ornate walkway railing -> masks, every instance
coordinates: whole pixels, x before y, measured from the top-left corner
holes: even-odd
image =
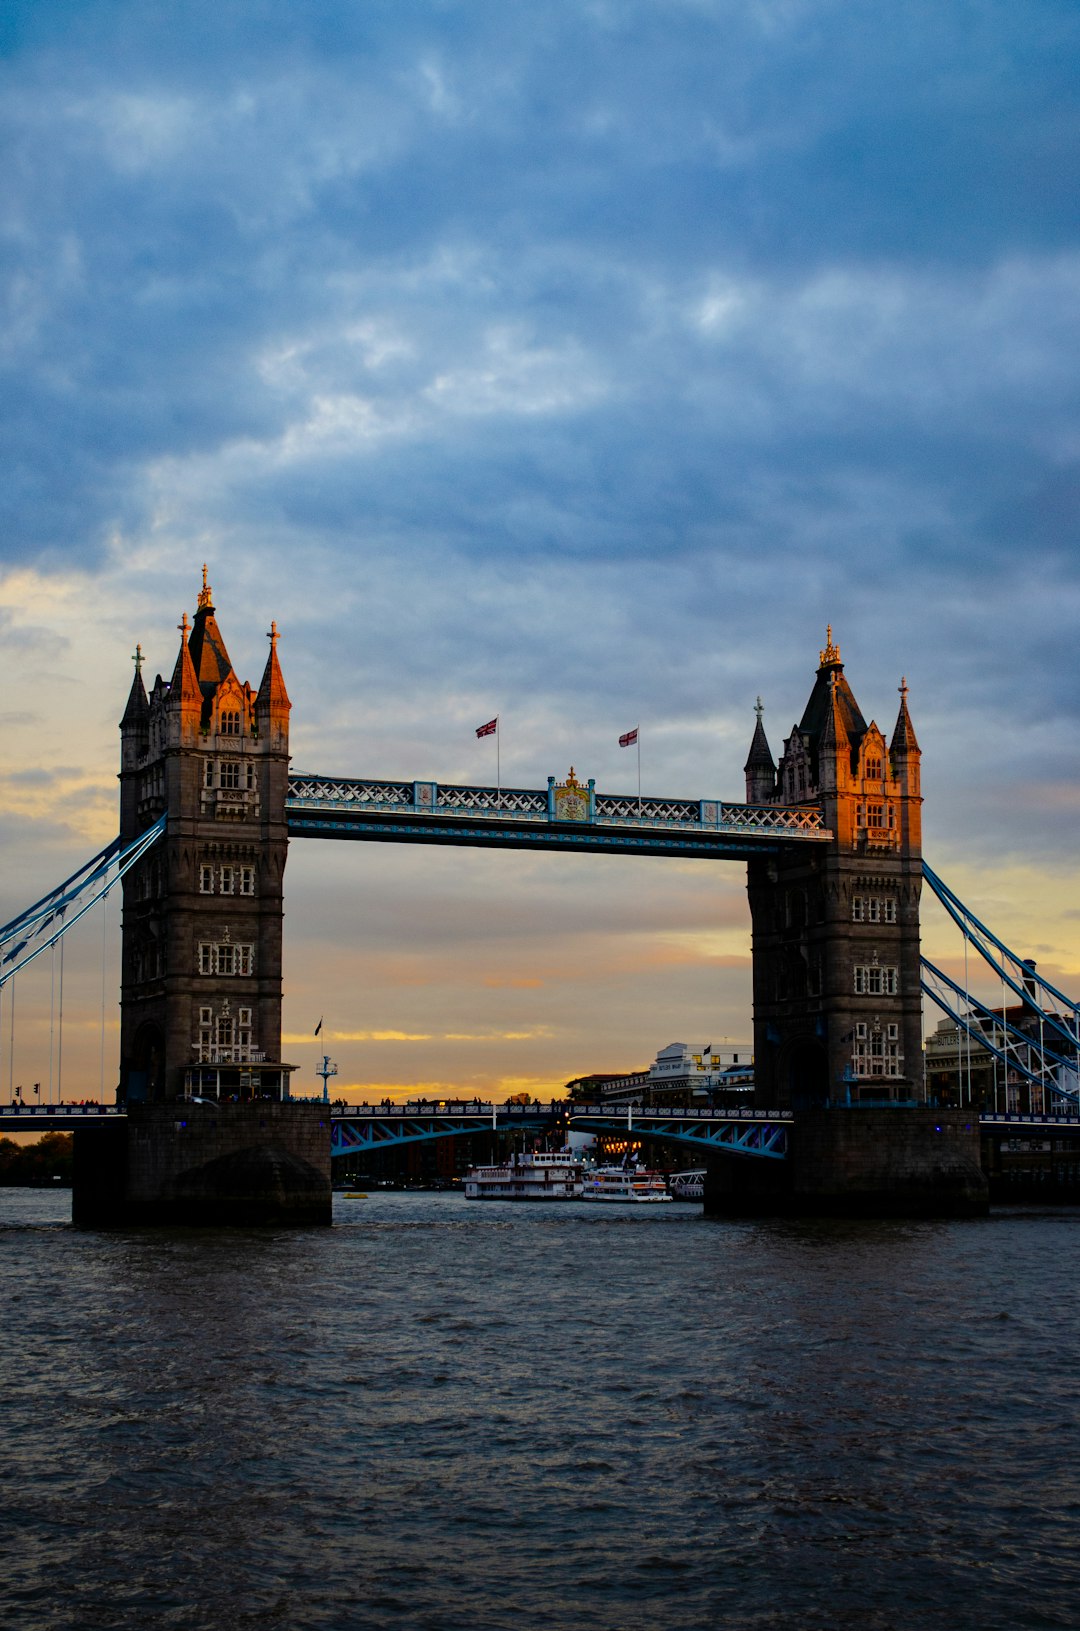
[[[297,836],[349,837],[498,845],[712,854],[746,854],[796,841],[822,842],[832,837],[817,806],[786,807],[749,805],[713,799],[681,800],[596,793],[593,782],[568,787],[549,777],[547,790],[504,788],[297,774],[290,775],[286,805],[290,834]]]

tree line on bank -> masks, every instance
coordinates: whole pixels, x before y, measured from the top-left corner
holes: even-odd
[[[39,1186],[70,1185],[72,1181],[73,1149],[73,1137],[71,1133],[47,1132],[34,1144],[20,1144],[7,1137],[0,1137],[0,1187]]]

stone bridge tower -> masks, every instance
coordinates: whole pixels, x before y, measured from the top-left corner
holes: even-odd
[[[126,845],[161,815],[168,817],[165,836],[124,878],[123,891],[120,1099],[127,1104],[193,1098],[226,1102],[288,1098],[288,1067],[281,1060],[282,902],[287,843],[286,812],[290,705],[278,661],[276,624],[270,629],[270,650],[258,692],[237,678],[220,634],[205,569],[193,625],[183,616],[179,654],[169,683],[158,676],[148,697],[143,682],[141,649],[137,652],[135,676],[121,724],[121,840]]]
[[[906,684],[902,683],[899,713],[889,742],[874,721],[867,724],[849,685],[830,629],[808,703],[775,765],[762,727],[760,706],[746,771],[747,800],[756,803],[820,805],[832,837],[830,846],[791,846],[777,859],[752,859],[747,867],[752,926],[756,1098],[759,1105],[796,1109],[884,1100],[895,1103],[923,1099],[919,908],[921,877],[920,752],[908,712]]]

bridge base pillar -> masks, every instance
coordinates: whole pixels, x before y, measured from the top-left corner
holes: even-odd
[[[130,1107],[126,1121],[76,1131],[72,1221],[78,1226],[191,1225],[206,1227],[328,1225],[331,1221],[330,1122],[328,1109],[320,1104],[264,1102],[245,1104],[198,1105],[184,1102]]]
[[[988,1184],[981,1167],[978,1118],[969,1112],[900,1107],[820,1109],[798,1113],[790,1132],[787,1159],[776,1163],[732,1155],[711,1162],[705,1188],[704,1211],[717,1216],[972,1217],[988,1212]]]

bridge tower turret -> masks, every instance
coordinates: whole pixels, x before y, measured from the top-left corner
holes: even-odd
[[[919,905],[921,886],[921,806],[918,745],[908,712],[906,683],[901,684],[900,712],[889,744],[874,720],[867,724],[847,680],[830,628],[807,706],[785,742],[770,801],[785,805],[820,805],[832,837],[830,846],[788,847],[779,858],[752,859],[747,868],[752,924],[756,1094],[759,1104],[799,1108],[883,1100],[898,1102],[922,1098],[922,1064]],[[758,802],[767,789],[760,712],[747,767],[747,794]]]
[[[755,708],[756,724],[745,768],[747,802],[751,804],[764,804],[774,800],[776,788],[776,768],[762,723],[763,705],[759,695]]]
[[[137,650],[135,678],[121,725],[121,838],[126,843],[165,814],[166,835],[123,880],[120,1101],[157,1102],[193,1097],[226,1101],[287,1097],[288,1070],[280,1058],[283,878],[287,852],[286,799],[290,704],[277,658],[277,624],[270,629],[270,651],[258,694],[238,679],[221,636],[205,568],[194,623],[183,616],[179,651],[169,683],[158,676],[148,698],[141,678],[142,652]]]

